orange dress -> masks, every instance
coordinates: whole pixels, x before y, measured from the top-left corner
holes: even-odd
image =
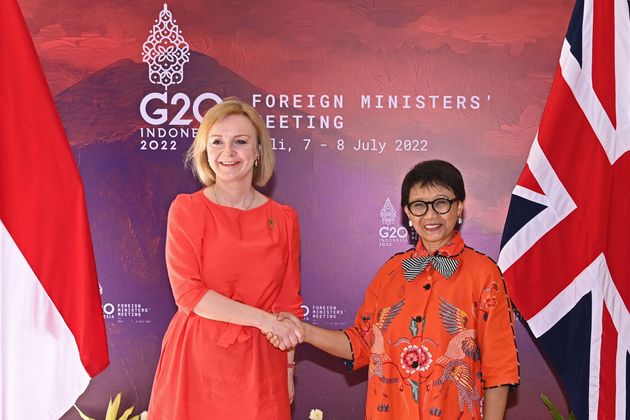
[[[354,360],[348,364],[355,369],[368,365],[368,386],[366,402],[366,419],[481,419],[484,389],[504,385],[516,385],[519,380],[519,370],[514,329],[514,316],[500,271],[491,259],[465,246],[458,232],[452,241],[438,250],[439,256],[451,257],[442,259],[442,265],[455,270],[453,274],[435,269],[441,264],[431,262],[416,271],[403,266],[403,260],[428,256],[421,243],[414,249],[395,255],[381,268],[366,291],[365,301],[358,311],[354,326],[344,331],[350,339]]]
[[[178,309],[165,333],[149,406],[150,420],[249,419],[290,420],[287,380],[287,354],[271,346],[258,329],[202,318],[191,311],[209,288],[232,299],[271,312],[288,311],[302,317],[302,300],[299,294],[299,228],[296,211],[271,200],[252,210],[242,210],[221,206],[210,201],[200,192],[178,195],[169,209],[166,245],[166,264],[173,293]]]

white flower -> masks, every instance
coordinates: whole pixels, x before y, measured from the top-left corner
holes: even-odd
[[[323,420],[323,413],[321,410],[317,409],[312,409],[310,412],[309,416],[309,420]]]

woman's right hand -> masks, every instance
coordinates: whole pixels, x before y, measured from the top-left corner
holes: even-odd
[[[298,328],[299,328],[302,333],[302,338],[304,338],[304,332],[305,334],[304,325],[300,319],[293,314],[289,312],[280,312],[277,317],[279,321],[289,321]],[[304,340],[300,341],[303,342]]]
[[[288,350],[303,342],[304,336],[304,331],[300,324],[296,324],[282,314],[277,317],[270,314],[270,315],[260,329],[273,346],[283,351]]]

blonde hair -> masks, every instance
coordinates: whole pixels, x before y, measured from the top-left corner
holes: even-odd
[[[253,107],[236,97],[228,97],[208,110],[204,116],[194,140],[186,155],[186,164],[191,167],[195,176],[206,186],[212,186],[216,181],[216,175],[208,163],[207,147],[208,133],[213,125],[230,115],[242,115],[248,118],[256,130],[260,164],[254,167],[252,181],[254,185],[261,187],[267,184],[273,173],[275,165],[275,160],[270,135],[261,117]]]

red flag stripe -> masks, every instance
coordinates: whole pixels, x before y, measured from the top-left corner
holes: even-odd
[[[530,169],[527,163],[518,180],[517,185],[521,186],[530,190],[544,195],[544,192],[535,178],[532,174]]]
[[[593,44],[592,67],[592,78],[593,88],[602,105],[611,121],[613,126],[616,126],[616,103],[615,66],[615,29],[614,0],[602,0],[594,2],[593,9]]]

